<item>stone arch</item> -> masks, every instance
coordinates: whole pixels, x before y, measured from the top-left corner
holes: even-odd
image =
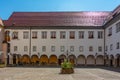
[[[24,55],[23,55],[21,60],[23,64],[29,64],[30,62],[30,57],[26,54]]]
[[[66,59],[66,55],[62,54],[59,56],[59,59]]]
[[[86,61],[87,65],[95,65],[95,59],[94,55],[88,55],[86,60],[88,61]]]
[[[17,54],[17,63],[20,64],[21,64],[22,60],[22,58],[21,54]]]
[[[47,55],[43,54],[45,55],[41,55],[40,58],[40,60],[39,60],[42,65],[48,64],[48,60],[49,60]]]
[[[85,65],[86,63],[86,59],[84,55],[79,55],[77,58],[77,64],[80,65]]]
[[[49,58],[49,63],[52,64],[57,64],[58,62],[57,56],[55,55],[51,55]]]
[[[104,65],[104,56],[102,55],[98,55],[96,58],[96,65]]]
[[[60,66],[61,64],[64,60],[65,58],[66,60],[66,55],[62,54],[59,56],[58,63]]]
[[[69,55],[68,58],[69,60],[72,64],[76,64],[76,56],[72,54],[73,55]]]
[[[110,55],[110,66],[113,66],[114,64],[114,56],[112,55]]]
[[[31,62],[34,63],[39,63],[39,59],[37,55],[32,55],[31,58]]]
[[[13,64],[17,64],[17,54],[13,54]]]

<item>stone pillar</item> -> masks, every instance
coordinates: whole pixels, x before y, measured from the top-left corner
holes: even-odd
[[[118,61],[115,59],[113,59],[113,67],[117,67],[116,62]]]
[[[117,67],[117,59],[114,59],[114,67]]]
[[[9,64],[13,64],[13,57],[11,53],[7,53],[9,56],[9,61],[8,59],[9,63]]]
[[[7,62],[7,42],[3,42],[2,45],[2,52],[3,50],[2,56],[2,60],[5,64],[6,66]]]

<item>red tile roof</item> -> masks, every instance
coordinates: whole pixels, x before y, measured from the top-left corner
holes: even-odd
[[[10,17],[8,20],[4,20],[3,22],[5,26],[24,26],[22,27],[27,26],[102,26],[106,18],[107,18],[110,13],[111,12],[14,12]]]

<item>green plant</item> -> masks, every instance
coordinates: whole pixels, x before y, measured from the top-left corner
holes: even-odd
[[[66,58],[62,64],[61,62],[61,67],[65,69],[66,68],[73,68],[73,66],[71,62],[66,60]]]

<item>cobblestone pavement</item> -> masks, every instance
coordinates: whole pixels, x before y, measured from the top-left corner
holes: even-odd
[[[75,73],[73,74],[60,74],[60,68],[20,68],[12,67],[14,68],[8,67],[4,68],[0,68],[0,80],[120,80],[120,73],[118,72],[111,71],[103,69],[97,68],[75,68]]]

